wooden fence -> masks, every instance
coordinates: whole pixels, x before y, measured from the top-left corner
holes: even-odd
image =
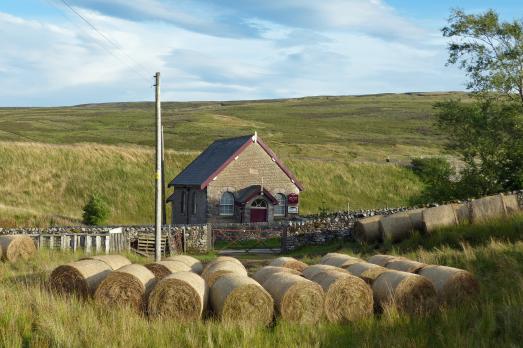
[[[73,251],[82,250],[86,253],[118,253],[129,249],[129,242],[125,234],[123,233],[122,228],[115,228],[106,233],[91,234],[83,233],[48,234],[34,234],[32,236],[38,248],[43,248],[65,250],[69,250]]]

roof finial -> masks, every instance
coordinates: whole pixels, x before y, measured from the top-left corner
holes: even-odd
[[[257,137],[257,131],[255,131],[253,138],[254,143],[257,143],[257,139],[258,135]]]

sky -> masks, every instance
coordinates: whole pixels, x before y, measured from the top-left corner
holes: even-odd
[[[322,95],[354,95],[396,92],[464,90],[466,79],[463,72],[452,66],[446,66],[447,43],[439,30],[446,24],[451,8],[461,8],[470,13],[479,13],[491,8],[496,10],[504,21],[523,18],[523,3],[519,0],[453,0],[423,1],[415,0],[91,0],[0,0],[0,106],[52,106],[107,102],[154,100],[153,76],[156,71],[161,72],[162,101],[270,99]]]

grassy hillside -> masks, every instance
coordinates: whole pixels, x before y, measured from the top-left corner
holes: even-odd
[[[276,321],[273,327],[256,328],[222,324],[212,320],[183,325],[171,320],[151,320],[126,310],[108,310],[90,301],[84,302],[51,294],[44,285],[51,270],[59,264],[79,258],[80,254],[40,251],[37,258],[27,263],[20,262],[15,264],[0,263],[0,296],[2,303],[0,314],[0,346],[13,347],[25,346],[134,347],[180,346],[189,347],[316,347],[320,346],[359,347],[519,347],[523,338],[523,218],[517,217],[510,220],[479,226],[463,226],[458,229],[449,229],[436,234],[423,249],[408,242],[392,252],[428,262],[464,268],[474,273],[479,281],[481,290],[478,298],[452,307],[443,307],[428,317],[410,317],[391,311],[364,321],[348,325],[334,325],[323,322],[313,327]],[[309,249],[294,254],[307,257],[307,262],[317,262],[323,250]],[[375,250],[357,251],[346,244],[342,250],[365,258],[373,254]],[[142,263],[148,260],[133,255],[133,261]]]
[[[152,223],[154,210],[153,200],[154,190],[154,153],[150,148],[135,146],[114,146],[94,144],[54,145],[34,143],[0,142],[0,226],[31,225],[78,224],[81,218],[82,208],[90,193],[98,193],[107,200],[111,208],[109,224],[133,224]],[[328,209],[346,208],[348,199],[352,207],[396,206],[406,204],[410,196],[419,192],[419,181],[409,170],[393,164],[383,165],[368,163],[329,162],[312,160],[287,160],[289,165],[306,187],[302,197],[302,212],[309,213],[317,211],[325,200]],[[166,154],[166,176],[172,179],[198,152],[182,153],[169,150]]]
[[[316,97],[282,100],[226,102],[163,103],[166,148],[170,149],[167,159],[167,178],[172,179],[179,170],[215,139],[251,133],[255,131],[279,154],[305,185],[302,203],[302,213],[317,212],[324,200],[327,209],[346,209],[348,202],[353,209],[361,208],[403,205],[420,192],[420,183],[409,171],[399,166],[408,163],[412,157],[437,155],[441,153],[442,138],[433,127],[433,103],[444,99],[467,96],[454,93],[413,93],[334,97]],[[70,223],[80,218],[81,208],[89,194],[96,191],[105,195],[112,205],[111,223],[143,223],[152,221],[151,204],[154,132],[154,107],[152,103],[116,103],[53,108],[0,108],[0,219],[3,224],[31,224]]]

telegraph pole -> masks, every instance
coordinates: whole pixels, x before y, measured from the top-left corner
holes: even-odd
[[[162,181],[161,179],[162,195],[162,225],[166,225],[167,224],[166,219],[166,209],[165,188],[165,155],[164,134],[164,128],[162,124],[161,129],[161,175]]]
[[[156,113],[156,168],[155,181],[156,187],[155,194],[156,198],[155,211],[155,261],[161,261],[161,235],[162,213],[162,169],[162,149],[161,151],[162,143],[161,111],[160,90],[160,72],[157,72],[155,76],[155,99],[156,105],[155,109]]]

